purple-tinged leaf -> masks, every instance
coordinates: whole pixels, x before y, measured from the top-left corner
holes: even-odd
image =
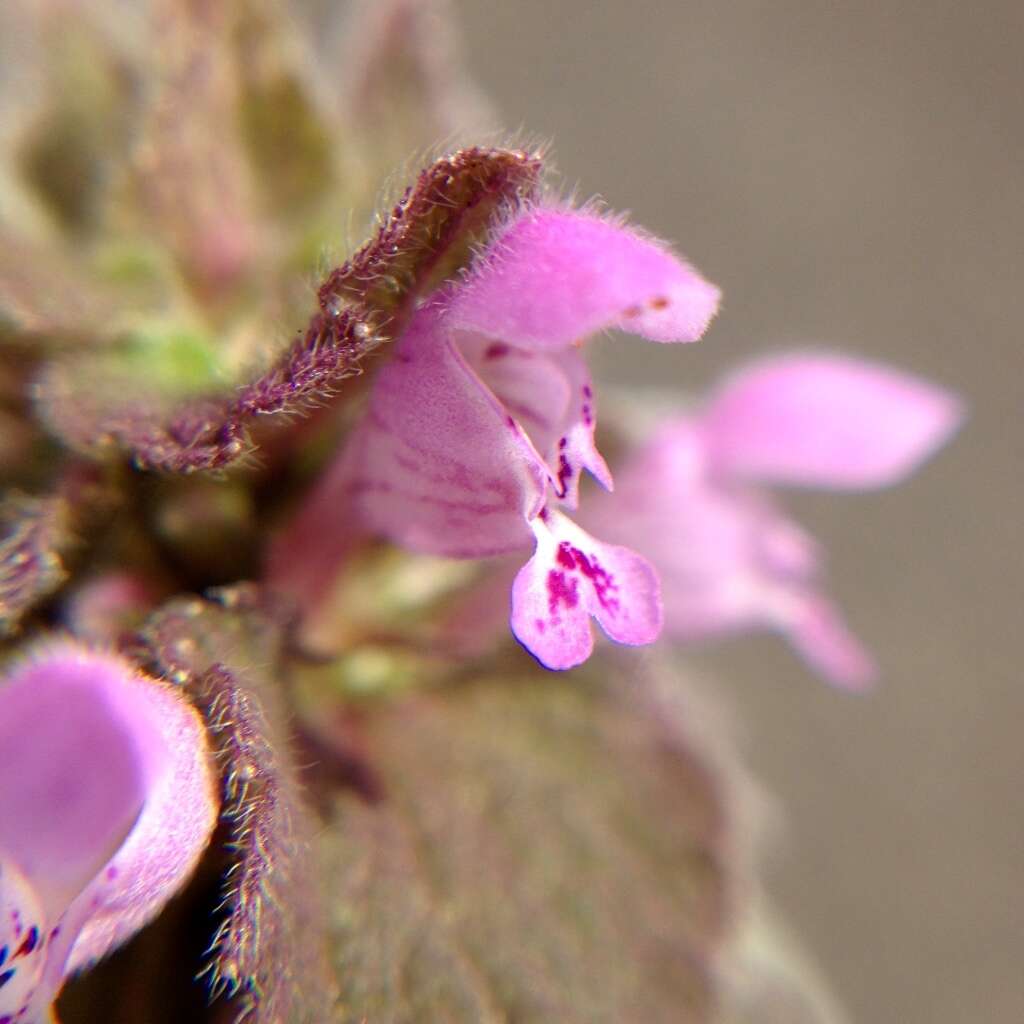
[[[152,52],[132,43],[133,12],[123,6],[88,3],[45,3],[16,5],[25,9],[23,24],[15,29],[19,48],[37,47],[37,55],[28,80],[12,91],[20,97],[22,116],[14,140],[19,174],[58,227],[81,240],[103,230],[111,184],[118,180],[136,130],[143,69],[152,67]]]
[[[724,796],[705,759],[656,716],[592,674],[565,681],[537,675],[476,682],[369,711],[362,720],[362,743],[380,780],[383,798],[370,805],[347,793],[338,797],[335,829],[323,838],[330,857],[337,962],[347,1022],[398,1020],[565,1022],[639,1021],[690,1024],[714,1019],[714,966],[727,935],[734,880]]]
[[[147,70],[152,83],[133,151],[125,212],[143,234],[155,234],[174,254],[199,296],[213,300],[235,285],[258,261],[262,248],[253,199],[254,187],[245,157],[237,115],[238,85],[235,65],[223,56],[232,41],[234,3],[194,3],[183,0],[159,0],[151,5],[150,43],[152,67]]]
[[[154,381],[109,374],[105,382],[78,359],[53,363],[39,384],[40,411],[52,430],[72,446],[90,451],[124,450],[142,467],[179,473],[222,468],[251,450],[248,428],[254,418],[276,413],[295,414],[329,398],[341,380],[358,372],[362,360],[378,343],[394,338],[416,299],[456,272],[499,210],[534,195],[542,166],[537,155],[519,151],[466,149],[442,159],[425,169],[388,215],[377,234],[346,263],[329,274],[318,291],[318,307],[307,327],[269,368],[231,394],[194,398],[178,402],[154,390]]]
[[[481,128],[488,119],[486,103],[465,72],[449,0],[362,0],[347,10],[346,59],[336,62],[343,75],[339,90],[343,101],[343,119],[349,134],[354,134],[358,154],[375,168],[388,173],[411,153],[463,135],[468,131]]]
[[[49,348],[77,343],[108,333],[115,308],[113,295],[88,279],[82,268],[77,266],[61,248],[33,244],[0,228],[0,343],[21,343],[36,350],[42,342]]]
[[[284,18],[279,4],[238,3],[238,22],[234,33],[235,57],[239,82],[239,116],[242,136],[257,185],[270,212],[284,218],[287,227],[294,229],[297,218],[315,211],[331,191],[344,194],[347,182],[339,181],[336,164],[340,155],[335,152],[330,125],[316,77],[320,70],[310,41],[295,29],[293,10]]]
[[[433,289],[467,262],[472,247],[480,241],[497,212],[536,196],[542,170],[541,156],[531,151],[475,148],[461,149],[424,168],[383,222],[377,236],[341,267],[331,273],[319,290],[320,307],[329,314],[340,304],[350,303],[392,314],[408,308],[411,299]]]
[[[209,975],[212,992],[229,996],[238,1021],[269,1024],[295,1020],[315,1024],[330,1019],[335,987],[326,963],[319,896],[310,846],[314,825],[303,801],[291,759],[279,677],[281,631],[273,609],[263,606],[255,588],[241,587],[221,593],[221,603],[191,599],[172,601],[152,617],[142,635],[155,666],[186,687],[204,713],[222,766],[225,820],[229,831],[232,864],[224,883],[224,917],[212,941]]]
[[[64,558],[76,545],[79,537],[95,517],[112,508],[117,500],[114,489],[88,466],[73,463],[64,469],[49,494],[36,497],[11,491],[0,502],[0,636],[13,631],[24,614],[59,587],[66,577]]]
[[[11,495],[0,506],[0,635],[12,632],[22,617],[31,607],[56,589],[67,578],[61,555],[71,540],[69,533],[69,507],[61,496],[35,497],[23,495]]]

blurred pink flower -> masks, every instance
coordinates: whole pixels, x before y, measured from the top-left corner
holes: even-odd
[[[50,1007],[65,978],[120,945],[153,917],[191,874],[210,837],[217,817],[218,801],[203,725],[197,713],[173,687],[142,675],[129,661],[66,640],[44,645],[0,680],[0,755],[4,764],[4,786],[0,788],[0,1020],[34,1024],[52,1019]]]
[[[510,626],[519,640],[548,668],[565,669],[586,660],[592,648],[591,614],[613,640],[628,644],[649,643],[662,626],[657,578],[645,560],[628,549],[604,544],[585,533],[557,508],[576,509],[580,474],[585,468],[610,489],[611,476],[594,443],[595,405],[589,371],[577,347],[588,335],[615,326],[660,342],[697,340],[718,308],[719,291],[661,244],[593,212],[540,207],[511,220],[468,275],[418,310],[374,382],[367,412],[346,447],[272,557],[271,576],[281,582],[302,573],[302,563],[321,558],[316,538],[337,530],[351,508],[369,529],[415,551],[471,559],[520,549],[534,542],[536,552],[514,581]]]
[[[733,376],[694,414],[672,418],[633,454],[619,475],[614,500],[597,495],[585,522],[612,539],[635,547],[652,561],[661,576],[667,633],[683,641],[747,629],[769,627],[782,631],[807,662],[835,684],[856,687],[872,681],[875,666],[820,588],[822,554],[812,539],[782,514],[756,484],[774,482],[849,491],[882,487],[901,481],[947,440],[962,418],[961,404],[955,396],[906,374],[858,360],[826,355],[790,354],[756,363]]]

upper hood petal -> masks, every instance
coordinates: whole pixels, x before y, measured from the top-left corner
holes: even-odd
[[[517,218],[499,235],[464,281],[451,291],[450,315],[453,325],[526,347],[559,349],[605,328],[618,327],[659,342],[694,341],[702,335],[718,307],[720,292],[663,244],[592,212],[540,207]]]

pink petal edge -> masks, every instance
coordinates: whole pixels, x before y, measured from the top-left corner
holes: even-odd
[[[767,359],[743,370],[726,382],[709,403],[703,416],[703,429],[711,458],[721,471],[755,479],[838,489],[887,487],[908,475],[947,441],[963,419],[963,405],[957,396],[911,375],[877,364],[841,356],[795,353]]]
[[[659,342],[685,342],[698,340],[719,308],[720,291],[663,244],[603,216],[584,210],[544,207],[531,211],[510,222],[466,278],[452,291],[449,312],[452,325],[525,347],[561,348],[609,327],[617,327]]]

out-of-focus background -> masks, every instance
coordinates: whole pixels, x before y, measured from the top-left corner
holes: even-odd
[[[504,125],[550,140],[564,178],[671,240],[726,292],[724,310],[703,343],[683,349],[603,345],[604,377],[699,389],[745,358],[794,345],[823,345],[893,363],[963,392],[971,419],[953,445],[904,486],[871,495],[792,494],[787,504],[829,549],[832,590],[883,667],[882,685],[866,698],[838,693],[811,677],[777,638],[751,638],[702,653],[693,661],[716,680],[745,726],[749,760],[782,801],[787,826],[768,863],[770,888],[855,1019],[866,1024],[1024,1021],[1024,694],[1019,663],[1024,647],[1024,548],[1019,539],[1024,477],[1024,331],[1024,6],[1014,0],[820,4],[799,0],[681,0],[625,3],[620,0],[460,0],[469,61],[476,78],[497,102]]]

